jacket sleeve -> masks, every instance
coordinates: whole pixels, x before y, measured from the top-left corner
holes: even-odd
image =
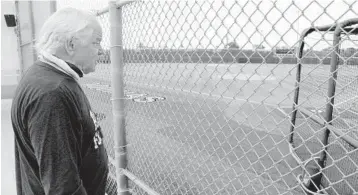
[[[69,109],[69,101],[65,98],[63,94],[57,91],[53,91],[43,95],[31,104],[28,110],[28,129],[29,135],[39,167],[39,175],[46,195],[61,195],[65,194],[82,195],[86,195],[87,194],[80,177],[79,168],[81,160],[80,148],[81,138],[78,132],[79,131],[71,120],[76,122],[77,119],[73,117],[72,113]]]

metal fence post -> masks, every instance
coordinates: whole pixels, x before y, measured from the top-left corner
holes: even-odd
[[[120,6],[118,9],[115,1],[109,1],[109,9],[110,31],[110,50],[111,54],[112,90],[113,126],[114,134],[114,142],[116,173],[117,187],[117,191],[119,195],[128,195],[128,182],[127,178],[122,171],[126,168],[127,159],[126,158],[126,140],[125,123],[124,92],[123,69],[124,64],[123,61],[122,33],[122,20],[121,16],[122,12],[122,8]]]
[[[328,85],[328,94],[327,92],[328,101],[326,107],[325,118],[327,123],[330,125],[333,117],[333,109],[335,94],[336,86],[337,74],[337,70],[339,61],[338,56],[340,45],[340,39],[341,41],[340,32],[341,34],[340,28],[341,28],[340,24],[338,24],[335,30],[333,40],[333,45],[334,49],[332,53],[331,63],[330,68],[330,77]],[[322,142],[325,147],[324,151],[322,153],[320,161],[320,165],[321,167],[325,166],[323,164],[326,159],[326,147],[328,143],[328,139],[330,131],[327,127],[326,130],[323,139],[322,137]]]
[[[24,71],[23,53],[21,45],[22,45],[20,22],[19,5],[19,1],[17,0],[13,3],[15,3],[16,23],[16,30],[17,42],[17,46],[19,57],[19,70],[18,74],[17,81],[20,81]]]
[[[57,8],[57,1],[50,1],[50,13],[52,14],[56,12]]]
[[[33,61],[34,63],[37,59],[37,56],[35,46],[36,33],[35,30],[35,20],[33,10],[33,2],[31,1],[29,1],[29,11],[30,17],[29,15],[30,21],[31,37],[31,41],[33,56]]]

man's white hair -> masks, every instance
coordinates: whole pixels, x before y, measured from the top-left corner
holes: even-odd
[[[85,35],[92,35],[93,29],[87,27],[97,21],[96,17],[93,13],[86,11],[73,8],[62,8],[49,17],[43,25],[39,34],[37,42],[35,46],[38,52],[44,51],[53,54],[58,49],[64,46],[67,40],[73,37],[79,38]]]

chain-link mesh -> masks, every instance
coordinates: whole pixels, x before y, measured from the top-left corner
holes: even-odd
[[[354,1],[323,1],[138,1],[123,7],[123,37],[126,104],[126,118],[128,170],[160,194],[306,194],[301,184],[310,170],[304,163],[319,156],[324,148],[322,141],[326,129],[324,125],[329,85],[331,57],[334,49],[332,32],[316,30],[305,38],[305,45],[302,58],[297,58],[302,31],[309,27],[331,24],[358,17],[358,3]],[[352,32],[341,36],[332,126],[357,141],[358,51],[357,36]],[[327,194],[358,194],[357,149],[332,131],[329,137],[321,188]],[[95,73],[85,76],[82,81],[83,87],[91,102],[95,112],[105,116],[101,123],[106,137],[105,141],[112,163],[114,158],[112,128],[111,94],[110,90],[109,27],[108,12],[98,17],[103,28],[104,36],[103,46],[105,51]],[[302,66],[300,78],[296,120],[293,133],[293,152],[289,146],[292,106],[294,99],[297,69],[299,62]],[[94,1],[90,4],[78,1],[59,1],[60,5],[96,10],[107,6],[107,2]],[[107,194],[116,194],[116,185],[114,181],[115,169],[111,164],[111,176],[107,185]],[[129,185],[132,194],[148,194],[130,180]],[[310,166],[317,168],[314,162],[309,162]]]
[[[166,2],[146,1],[134,3],[123,9],[123,26],[125,54],[125,79],[127,91],[144,95],[127,104],[127,127],[129,147],[128,156],[128,169],[138,176],[161,194],[304,194],[297,176],[307,168],[298,163],[292,156],[288,146],[291,107],[295,88],[297,65],[297,57],[295,53],[281,56],[279,51],[287,49],[297,51],[302,30],[311,26],[333,24],[348,18],[357,17],[354,7],[358,7],[356,2],[282,2],[243,1],[237,2],[207,1],[192,2],[172,1]],[[327,102],[328,84],[333,33],[322,32],[321,36],[313,34],[307,38],[302,61],[299,106],[317,116],[324,115]],[[357,59],[353,57],[357,52],[356,38],[350,34],[342,38],[341,48],[354,52],[348,58],[341,56],[339,65],[335,105],[345,105],[346,109],[335,106],[335,119],[332,124],[353,136],[357,128],[356,111],[350,108],[357,95]],[[357,182],[356,149],[350,146],[339,138],[332,143],[335,134],[331,133],[328,150],[328,158],[323,174],[322,188],[327,188],[328,193],[347,194],[358,193],[353,184]],[[322,138],[325,127],[305,115],[298,114],[294,134],[295,154],[303,161],[318,156],[323,150]],[[153,102],[147,97],[164,97],[160,100]],[[340,10],[333,10],[338,6]]]

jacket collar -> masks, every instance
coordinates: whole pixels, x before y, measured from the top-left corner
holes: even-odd
[[[78,74],[81,79],[83,77],[83,73],[78,67],[71,63],[67,62],[66,62],[71,68],[73,70]]]

